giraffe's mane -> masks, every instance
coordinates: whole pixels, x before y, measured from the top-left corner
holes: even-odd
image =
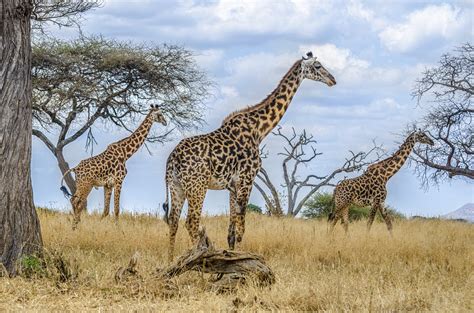
[[[393,159],[396,152],[400,150],[400,149],[409,139],[411,137],[415,134],[415,132],[411,132],[409,136],[407,136],[403,143],[400,146],[392,155],[384,159],[374,163],[370,164],[367,168],[367,170],[368,170],[376,166],[387,162]]]
[[[231,113],[225,117],[222,123],[222,125],[224,124],[234,117],[241,114],[251,112],[255,110],[260,108],[262,105],[266,104],[271,97],[274,93],[281,85],[282,84],[285,77],[301,62],[301,60],[297,60],[292,66],[285,74],[281,79],[278,84],[276,88],[270,93],[264,99],[258,103],[254,105],[249,105],[241,109],[239,109]]]

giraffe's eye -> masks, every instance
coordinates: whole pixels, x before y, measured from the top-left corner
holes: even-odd
[[[317,65],[316,63],[315,68],[315,69],[319,70],[322,66],[321,65]]]

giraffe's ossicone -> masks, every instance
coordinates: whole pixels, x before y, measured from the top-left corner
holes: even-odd
[[[220,190],[227,189],[230,193],[230,220],[227,240],[230,248],[234,249],[235,244],[240,243],[245,230],[245,212],[249,197],[255,177],[260,169],[261,163],[259,152],[259,144],[278,123],[283,116],[303,79],[309,79],[322,82],[331,87],[337,83],[334,78],[310,52],[306,58],[298,60],[284,76],[274,91],[261,102],[230,114],[218,129],[210,133],[185,139],[180,142],[171,153],[167,161],[166,172],[167,198],[164,205],[165,219],[168,223],[170,228],[169,260],[173,259],[175,239],[178,227],[178,223],[184,202],[188,200],[188,213],[186,221],[186,227],[192,240],[197,240],[203,202],[208,189]],[[168,192],[171,196],[171,209],[168,213],[169,206]]]
[[[72,196],[70,200],[73,208],[73,229],[75,229],[80,219],[81,212],[86,208],[88,195],[93,187],[104,187],[104,209],[102,217],[106,217],[109,213],[110,201],[112,190],[114,193],[114,211],[116,220],[118,219],[120,207],[120,196],[122,184],[127,172],[125,165],[126,161],[139,149],[144,142],[154,122],[158,122],[166,126],[167,123],[158,106],[152,106],[144,121],[140,125],[131,135],[117,142],[110,144],[104,152],[90,158],[83,160],[75,167],[64,173],[61,183],[61,189],[65,194],[69,194],[66,188],[63,184],[64,177],[70,172],[75,173],[76,191]]]
[[[333,210],[330,214],[328,220],[330,224],[330,232],[332,233],[337,222],[340,220],[347,234],[348,230],[349,216],[349,207],[353,204],[360,206],[371,206],[368,220],[367,229],[370,230],[376,214],[379,210],[391,234],[392,226],[391,218],[386,211],[384,203],[387,195],[386,185],[389,179],[402,167],[412,150],[416,142],[432,145],[434,144],[427,134],[419,130],[410,134],[405,141],[400,147],[391,157],[370,165],[362,175],[354,178],[344,180],[337,184],[334,191],[333,198]]]

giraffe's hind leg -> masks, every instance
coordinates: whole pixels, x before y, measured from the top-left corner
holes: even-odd
[[[169,213],[168,221],[169,227],[169,242],[168,261],[172,262],[174,255],[176,236],[179,224],[179,220],[184,203],[186,198],[182,187],[178,182],[172,182],[169,187],[171,196],[171,210]]]
[[[391,217],[383,205],[381,205],[380,208],[380,212],[386,224],[388,230],[391,236],[393,236],[392,229],[392,224]]]
[[[199,187],[195,187],[190,191],[186,192],[186,197],[188,201],[188,212],[186,220],[186,227],[193,244],[195,244],[198,239],[200,222],[202,209],[203,204],[206,193],[206,189]]]
[[[106,185],[105,187],[104,185],[104,208],[102,216],[103,219],[109,215],[110,205],[110,201],[112,192],[112,188]]]
[[[333,211],[328,219],[329,227],[328,234],[331,235],[334,233],[335,226],[340,218],[341,218],[341,208],[335,205],[334,212]]]
[[[367,232],[370,232],[371,228],[372,225],[378,208],[376,206],[372,206],[370,211],[369,214],[367,222]]]
[[[341,222],[345,232],[345,235],[348,236],[349,232],[348,233],[349,221],[349,206],[345,206],[342,211],[341,213],[342,217],[342,221]]]

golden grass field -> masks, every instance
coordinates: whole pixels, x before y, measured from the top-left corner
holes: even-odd
[[[61,283],[54,274],[33,278],[17,277],[12,279],[0,278],[0,310],[65,311],[218,311],[262,310],[285,311],[299,310],[312,311],[417,311],[466,312],[474,310],[474,225],[464,223],[433,220],[404,220],[395,222],[393,240],[389,235],[383,223],[375,223],[370,236],[366,234],[364,221],[350,224],[350,238],[345,237],[339,224],[332,242],[326,234],[327,227],[325,221],[276,218],[248,214],[242,250],[262,254],[278,279],[270,288],[260,288],[252,285],[241,287],[233,293],[221,294],[209,290],[208,277],[195,272],[187,273],[174,280],[179,288],[168,294],[154,275],[156,268],[166,266],[167,250],[167,225],[161,220],[147,216],[122,215],[119,224],[115,225],[112,218],[101,221],[98,215],[84,216],[77,230],[71,231],[70,215],[39,210],[43,237],[46,251],[62,254],[77,274],[76,278]],[[205,217],[203,221],[209,236],[218,247],[226,248],[228,217]],[[126,265],[136,250],[141,254],[138,270],[142,278],[118,285],[113,278],[118,267]],[[191,246],[183,223],[178,231],[177,248],[179,255]]]

